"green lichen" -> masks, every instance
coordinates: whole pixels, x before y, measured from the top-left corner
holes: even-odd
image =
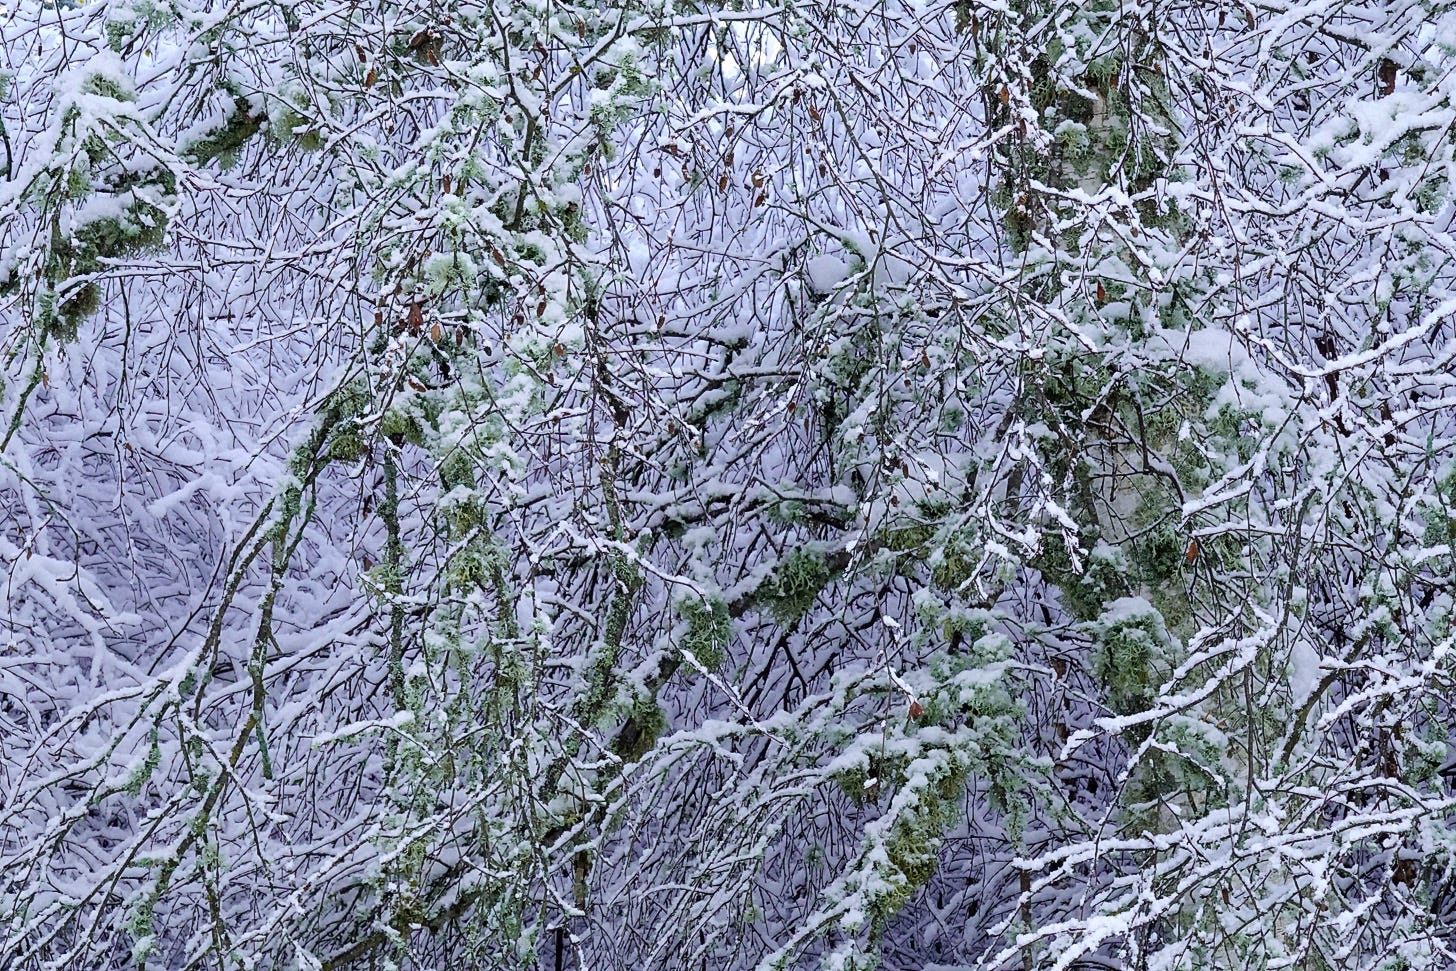
[[[454,588],[489,588],[495,585],[505,567],[505,560],[500,550],[483,537],[477,537],[450,558],[446,571],[447,579]]]
[[[938,866],[939,853],[946,829],[960,813],[960,800],[968,774],[965,767],[953,758],[948,768],[939,773],[931,783],[918,789],[916,803],[897,817],[884,846],[892,870],[887,881],[891,891],[876,896],[870,907],[872,937],[878,938],[915,892],[932,878]]]
[[[52,224],[49,250],[43,268],[44,285],[36,298],[35,322],[44,335],[64,344],[75,340],[81,323],[100,308],[102,293],[98,282],[85,278],[103,271],[108,261],[159,248],[164,241],[169,221],[163,203],[175,193],[175,178],[168,169],[155,169],[148,172],[76,178],[67,182],[71,192],[92,192],[101,196],[112,196],[126,204],[119,214],[85,220],[66,233],[58,221]]]
[[[617,735],[613,743],[613,752],[628,763],[638,761],[651,750],[661,736],[668,730],[667,712],[647,693],[640,693],[634,699],[628,714],[628,720],[624,730]]]
[[[1096,626],[1097,645],[1093,657],[1093,672],[1104,687],[1106,705],[1117,715],[1130,715],[1148,711],[1164,677],[1170,672],[1169,651],[1171,646],[1163,618],[1144,601],[1142,611],[1115,605]]]
[[[392,440],[402,440],[418,446],[424,445],[424,427],[418,416],[401,407],[395,407],[385,412],[380,421],[380,433]]]
[[[460,250],[445,254],[436,254],[426,261],[424,271],[426,290],[434,297],[451,291],[470,292],[475,288],[478,272],[474,259],[467,253]]]
[[[225,164],[242,146],[261,131],[266,115],[255,113],[247,100],[235,95],[232,110],[219,128],[185,146],[182,152],[183,156],[198,165],[204,165],[217,158]]]
[[[123,791],[134,797],[138,797],[143,787],[159,767],[161,755],[159,743],[159,731],[155,725],[149,730],[147,755],[129,774],[123,786]]]
[[[307,152],[319,151],[323,146],[324,140],[321,128],[313,116],[317,109],[312,103],[307,93],[295,86],[289,85],[279,92],[279,100],[274,103],[268,112],[269,134],[275,142],[285,145],[293,144]]]
[[[328,442],[326,455],[330,461],[355,462],[363,458],[368,451],[368,447],[359,427],[353,421],[336,427]]]
[[[783,558],[770,576],[758,589],[757,597],[780,623],[788,623],[799,619],[808,611],[819,594],[832,579],[834,574],[822,553],[809,549],[799,549]]]
[[[719,597],[702,598],[692,597],[680,601],[676,608],[679,615],[686,623],[687,628],[680,642],[682,649],[688,651],[706,670],[716,670],[723,662],[732,631],[732,625],[726,605]]]
[[[440,464],[440,475],[443,486],[447,491],[459,487],[473,489],[476,485],[474,464],[469,453],[464,448],[456,447],[448,452]]]

